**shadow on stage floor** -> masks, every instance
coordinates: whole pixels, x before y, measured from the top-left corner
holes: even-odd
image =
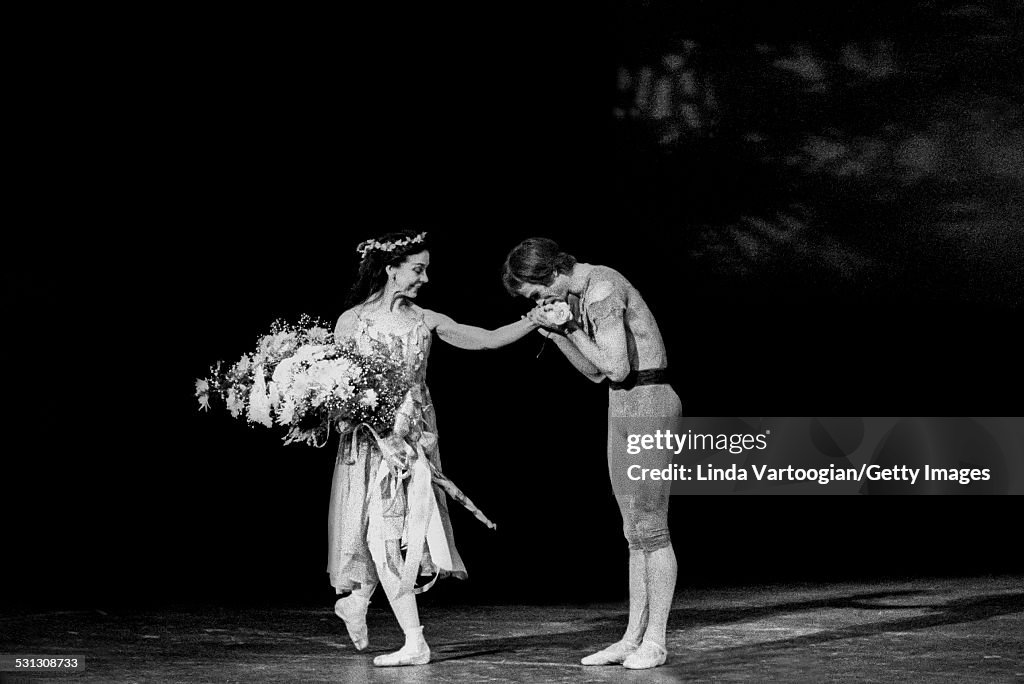
[[[215,606],[112,612],[98,610],[7,613],[0,620],[0,653],[9,656],[78,656],[86,669],[64,675],[75,682],[355,682],[359,681],[418,682],[506,681],[521,682],[738,680],[743,681],[1009,681],[1024,675],[1024,577],[1005,576],[809,585],[786,585],[682,591],[676,597],[669,624],[669,662],[653,671],[634,672],[618,667],[582,667],[578,658],[619,638],[625,625],[624,605],[526,606],[446,606],[439,602],[422,601],[421,616],[434,658],[429,666],[388,669],[373,668],[372,657],[399,648],[403,638],[383,597],[373,602],[369,612],[370,648],[356,652],[330,606],[244,609]],[[41,675],[21,671],[0,673],[0,681],[22,681]]]

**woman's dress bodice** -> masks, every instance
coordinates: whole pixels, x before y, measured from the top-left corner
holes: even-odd
[[[372,315],[357,313],[357,328],[354,336],[358,345],[361,340],[371,339],[384,342],[391,345],[400,345],[407,365],[413,372],[415,382],[421,386],[425,385],[426,372],[432,338],[431,332],[425,323],[422,314],[417,314],[417,321],[409,328],[402,329]],[[408,325],[404,320],[403,325]]]
[[[363,440],[358,450],[349,448],[356,442],[354,433],[342,437],[335,469],[328,526],[330,540],[328,569],[333,584],[340,594],[366,583],[375,584],[379,573],[386,571],[381,565],[388,540],[401,538],[409,547],[402,565],[402,586],[411,590],[416,573],[466,577],[465,566],[455,547],[445,492],[477,513],[471,502],[443,475],[436,438],[436,420],[425,380],[432,335],[424,320],[422,311],[413,310],[416,321],[397,316],[357,313],[356,329],[351,335],[358,347],[368,347],[371,339],[399,349],[413,377],[412,395],[419,426],[418,456],[409,460],[410,476],[397,483],[401,486],[382,487],[389,479],[381,458],[383,443],[371,444],[372,440]]]

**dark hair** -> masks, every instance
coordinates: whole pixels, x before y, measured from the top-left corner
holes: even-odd
[[[425,233],[421,241],[409,243],[389,251],[378,249],[370,249],[360,261],[356,279],[346,298],[345,307],[349,308],[365,302],[375,293],[382,291],[387,282],[386,266],[400,265],[411,255],[418,254],[429,249],[429,240]],[[372,239],[367,242],[393,243],[416,237],[423,232],[407,230],[389,233]]]
[[[530,238],[523,241],[510,251],[505,261],[502,272],[502,281],[507,291],[513,295],[518,295],[520,288],[527,284],[552,285],[556,272],[567,273],[577,264],[575,257],[562,251],[556,242],[547,238]]]

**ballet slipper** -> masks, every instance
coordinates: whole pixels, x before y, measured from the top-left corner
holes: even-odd
[[[588,666],[607,665],[622,663],[627,657],[639,647],[637,643],[626,640],[621,640],[602,650],[581,659],[581,663]]]
[[[629,669],[647,669],[656,667],[665,663],[667,658],[667,652],[665,648],[655,642],[644,640],[638,649],[637,649],[622,662],[623,666]]]
[[[418,627],[406,632],[406,642],[402,649],[393,653],[374,657],[373,665],[378,667],[389,667],[419,665],[424,665],[430,662],[430,649],[422,634],[422,627]]]
[[[362,651],[368,647],[368,628],[366,622],[366,617],[370,601],[355,594],[350,594],[338,600],[335,605],[335,613],[344,621],[349,635],[356,649]]]

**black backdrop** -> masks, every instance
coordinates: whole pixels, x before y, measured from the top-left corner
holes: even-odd
[[[111,606],[183,602],[331,602],[324,565],[332,448],[283,447],[272,432],[195,408],[191,383],[218,359],[236,359],[274,319],[307,313],[335,320],[356,264],[354,245],[367,236],[405,226],[432,231],[431,279],[420,302],[468,323],[493,327],[517,318],[525,308],[502,291],[498,272],[506,251],[526,236],[550,235],[581,260],[618,267],[646,295],[666,336],[677,389],[690,416],[1019,415],[1011,325],[1020,312],[1019,280],[986,281],[984,261],[954,269],[901,257],[841,278],[807,258],[738,269],[701,257],[700,231],[752,210],[772,172],[739,156],[720,130],[666,149],[643,126],[615,119],[617,68],[688,36],[721,55],[731,41],[838,39],[887,29],[906,36],[905,16],[866,7],[800,14],[696,3],[690,14],[672,14],[657,4],[609,4],[581,10],[433,10],[431,16],[341,16],[324,32],[305,17],[189,18],[142,68],[121,52],[112,91],[143,83],[113,124],[118,142],[105,155],[119,170],[109,185],[81,164],[82,191],[54,198],[68,218],[26,226],[8,261],[7,428],[14,447],[4,459],[5,603],[29,606]],[[550,348],[537,358],[541,340],[533,337],[498,352],[466,352],[435,344],[429,371],[446,471],[499,526],[492,533],[455,505],[453,525],[471,580],[440,584],[425,600],[507,602],[616,600],[624,596],[626,552],[604,462],[605,390],[582,379]],[[670,517],[682,587],[787,580],[811,581],[1018,571],[1005,528],[1018,507],[1015,497],[675,497]],[[819,230],[858,231],[826,222]]]

